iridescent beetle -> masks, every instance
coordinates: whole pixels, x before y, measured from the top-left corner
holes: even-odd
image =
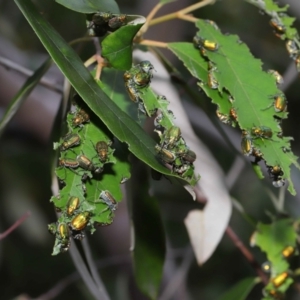
[[[102,36],[106,34],[110,29],[110,28],[108,24],[109,20],[112,18],[112,14],[108,12],[100,12],[93,15],[91,22],[88,23],[88,27],[87,25],[89,35],[98,36]]]
[[[253,149],[253,145],[252,140],[248,132],[246,131],[242,131],[242,135],[241,144],[242,153],[247,156],[248,156],[252,153]]]
[[[276,80],[276,84],[279,85],[283,84],[283,78],[279,73],[278,71],[274,70],[269,70],[268,73],[272,75],[275,79]]]
[[[72,120],[72,123],[73,127],[77,127],[77,126],[82,128],[84,123],[86,123],[90,121],[90,118],[88,113],[82,109],[80,109],[76,114]]]
[[[200,49],[200,50],[204,48],[206,50],[213,51],[217,51],[219,47],[218,43],[208,40],[198,36],[195,36],[193,39],[193,41],[195,48]]]
[[[78,197],[72,196],[71,196],[68,201],[67,203],[67,207],[66,211],[67,215],[72,216],[75,211],[76,210],[77,210],[80,204],[80,201]]]
[[[127,16],[125,15],[114,15],[113,17],[109,19],[108,24],[109,27],[113,29],[116,29],[121,27],[122,26],[126,25],[127,20]]]
[[[251,132],[256,138],[260,138],[271,139],[273,135],[272,131],[269,127],[265,126],[259,126],[255,127],[252,127]]]
[[[105,163],[108,159],[109,151],[109,147],[112,143],[111,141],[107,142],[103,141],[98,141],[96,144],[95,149],[98,155],[99,159],[102,163]]]
[[[118,204],[114,198],[109,191],[106,190],[101,192],[99,198],[102,200],[100,201],[104,203],[109,207],[101,212],[105,212],[108,208],[111,212],[112,213],[117,209],[118,205]]]
[[[60,248],[60,252],[63,252],[61,253],[68,251],[68,250],[70,246],[70,238],[69,229],[66,223],[60,223],[58,226],[57,233],[57,237],[59,240]]]
[[[286,280],[289,276],[288,272],[284,272],[280,274],[273,278],[271,278],[271,281],[276,288],[280,287]]]
[[[281,21],[274,18],[273,17],[270,21],[270,25],[274,28],[277,34],[281,35],[285,33],[286,29],[284,25],[280,22]]]
[[[295,58],[296,58],[299,53],[299,49],[296,43],[292,40],[288,40],[286,43],[286,48],[290,56],[290,57]]]
[[[76,133],[69,133],[71,134],[67,134],[63,139],[63,141],[60,147],[62,151],[64,151],[72,147],[76,146],[80,144],[80,136]]]
[[[132,82],[127,82],[129,83],[125,84],[125,87],[130,98],[133,102],[137,103],[141,101],[142,101],[140,95],[140,93]]]
[[[103,170],[103,168],[101,167],[96,167],[89,158],[82,154],[81,154],[77,156],[76,159],[80,167],[84,169],[85,170],[91,171],[97,174],[101,173]]]
[[[224,124],[231,125],[232,123],[230,119],[229,115],[227,115],[222,113],[218,110],[217,109],[216,114],[220,121],[224,123]]]
[[[78,214],[71,220],[70,225],[71,229],[75,231],[80,231],[84,229],[87,225],[90,219],[91,215],[89,212],[82,212]]]
[[[173,148],[178,140],[180,139],[181,135],[181,131],[179,127],[175,126],[172,126],[166,130],[163,135],[163,147],[167,148]]]
[[[282,253],[283,257],[286,258],[290,258],[295,252],[295,248],[292,246],[288,246],[284,248],[281,253]]]
[[[270,105],[266,108],[261,110],[266,110],[270,108],[271,106],[275,106],[274,107],[275,112],[282,112],[286,111],[287,107],[287,102],[286,98],[284,94],[277,94],[277,95],[270,97],[274,99],[274,100],[273,104]]]

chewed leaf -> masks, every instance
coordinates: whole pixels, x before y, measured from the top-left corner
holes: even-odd
[[[290,149],[290,138],[282,138],[280,125],[274,116],[278,119],[286,118],[287,112],[276,112],[273,107],[274,97],[283,93],[277,88],[275,80],[270,74],[262,71],[262,62],[254,58],[245,44],[241,44],[237,36],[223,34],[205,21],[199,20],[196,25],[200,30],[199,35],[203,39],[212,41],[218,43],[218,51],[205,51],[206,57],[213,63],[216,68],[215,75],[221,88],[229,91],[233,98],[232,105],[236,112],[240,128],[250,133],[253,127],[259,127],[264,126],[270,128],[272,132],[272,137],[268,139],[267,138],[253,137],[253,144],[255,148],[260,150],[267,165],[272,166],[280,166],[284,174],[283,177],[289,181],[289,190],[293,195],[295,192],[290,175],[290,167],[293,163],[298,169],[297,157],[293,155]]]
[[[56,2],[72,10],[82,13],[93,13],[97,12],[102,11],[106,12],[119,13],[119,8],[117,4],[114,0],[82,0],[78,1],[60,0],[56,0]]]
[[[253,236],[252,241],[266,253],[268,261],[270,262],[271,268],[271,277],[269,282],[265,289],[265,293],[270,293],[275,288],[277,292],[284,293],[293,282],[293,279],[289,275],[289,264],[287,259],[296,252],[296,245],[297,235],[294,228],[293,219],[283,219],[272,222],[272,224],[265,224],[259,223]]]
[[[290,5],[285,5],[284,7],[280,7],[276,4],[275,4],[273,0],[266,0],[264,1],[266,9],[271,11],[282,12],[286,12],[289,6]]]
[[[127,15],[126,17],[129,22],[124,26],[120,28],[106,37],[101,43],[102,47],[102,56],[106,58],[109,62],[113,68],[121,70],[126,70],[131,68],[132,62],[132,45],[133,39],[142,26],[146,20],[143,16],[133,16]]]
[[[282,253],[283,250],[288,246],[295,248],[297,235],[293,227],[293,220],[289,219],[285,219],[276,221],[271,224],[266,224],[258,223],[257,230],[254,234],[254,240],[255,244],[259,247],[266,253],[268,261],[270,261],[272,265],[272,275],[276,275],[281,273],[285,271],[289,268],[289,265]]]
[[[296,19],[287,15],[287,10],[288,12],[289,5],[284,5],[286,6],[281,7],[276,3],[272,0],[259,1],[255,2],[247,0],[249,2],[253,5],[258,7],[262,11],[263,11],[271,17],[272,17],[271,22],[274,25],[270,25],[275,29],[276,36],[280,37],[282,40],[291,39],[291,40],[298,37],[297,31],[292,25]]]
[[[250,133],[253,127],[266,127],[270,129],[272,137],[268,138],[263,138],[256,136],[252,136],[252,140],[253,146],[261,152],[265,161],[267,166],[280,166],[284,174],[282,178],[286,179],[290,182],[289,190],[293,195],[295,192],[290,176],[290,167],[293,163],[298,168],[297,158],[291,151],[290,142],[290,138],[281,137],[282,132],[278,120],[288,117],[285,110],[277,111],[274,109],[275,97],[283,93],[277,88],[275,80],[271,75],[262,71],[261,62],[253,57],[246,46],[240,42],[237,36],[227,35],[223,35],[217,28],[206,21],[198,20],[197,25],[201,29],[198,34],[198,39],[210,41],[217,46],[212,51],[205,49],[201,52],[190,44],[184,43],[172,43],[167,46],[182,60],[189,70],[191,74],[200,80],[199,84],[201,88],[219,107],[218,109],[219,117],[223,122],[230,124],[229,113],[233,107],[236,116],[235,120],[239,125],[241,129]],[[217,83],[217,88],[212,88],[208,76],[210,69],[213,69],[213,74]],[[229,94],[232,96],[229,101]],[[277,120],[273,117],[276,116]]]

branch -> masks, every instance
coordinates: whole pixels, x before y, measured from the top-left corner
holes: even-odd
[[[266,275],[262,270],[260,266],[256,260],[255,259],[251,252],[250,252],[229,225],[226,230],[226,233],[227,235],[244,256],[249,263],[255,271],[260,278],[264,285],[267,285],[269,280],[268,279]]]
[[[20,217],[11,227],[7,229],[4,233],[0,234],[0,240],[4,239],[7,236],[18,227],[32,214],[30,213],[32,212],[28,211]]]

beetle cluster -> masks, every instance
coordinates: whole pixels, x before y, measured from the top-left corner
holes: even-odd
[[[96,36],[101,37],[99,36],[104,36],[108,31],[112,32],[123,26],[127,24],[128,20],[127,21],[127,16],[123,14],[120,15],[114,14],[107,12],[98,12],[100,13],[93,14],[90,21],[87,24],[88,31],[89,35]]]
[[[284,13],[279,13],[278,16],[273,16],[271,20],[270,19],[270,24],[271,26],[274,30],[275,35],[281,39],[285,39],[286,44],[286,48],[290,56],[295,62],[298,73],[300,70],[300,52],[299,41],[299,37],[297,36],[293,39],[286,38],[286,33],[287,29],[285,25],[283,23],[281,19],[286,17],[288,16]]]
[[[193,163],[196,158],[196,154],[188,148],[181,134],[180,128],[174,125],[173,120],[174,116],[170,110],[166,110],[168,102],[165,96],[158,96],[153,102],[156,104],[148,103],[148,99],[143,99],[143,89],[147,88],[149,85],[153,76],[152,72],[154,68],[150,61],[145,60],[139,63],[124,73],[124,80],[126,89],[132,101],[139,104],[137,109],[146,115],[151,116],[157,115],[154,121],[155,130],[158,134],[160,138],[160,144],[155,146],[155,149],[161,159],[165,164],[169,165],[173,172],[186,179],[191,179],[194,175],[194,168]],[[149,108],[151,105],[152,109]]]
[[[60,156],[56,173],[60,180],[61,187],[61,195],[51,198],[60,214],[57,222],[48,225],[49,232],[55,235],[55,242],[53,255],[69,250],[71,237],[81,240],[84,236],[84,229],[88,226],[93,233],[94,229],[94,224],[106,225],[111,223],[114,211],[117,209],[117,203],[113,195],[108,190],[104,190],[102,182],[104,165],[112,162],[111,156],[114,150],[110,148],[111,142],[103,140],[95,142],[85,139],[87,130],[96,130],[98,128],[90,120],[90,113],[88,108],[84,108],[75,103],[73,112],[69,112],[67,117],[68,123],[69,133],[64,136],[61,142],[56,144],[56,148],[60,150]],[[93,125],[95,129],[90,129]]]
[[[142,90],[148,87],[150,83],[153,76],[153,71],[154,67],[147,59],[135,65],[129,70],[125,72],[123,76],[125,84],[125,87],[130,98],[134,102],[138,104],[138,108],[141,112],[146,113],[143,101],[141,97]]]
[[[190,150],[187,146],[182,136],[181,135],[181,131],[179,127],[173,125],[168,128],[164,128],[160,125],[161,115],[159,114],[155,120],[156,127],[155,131],[159,133],[161,141],[160,144],[155,146],[155,149],[164,163],[169,165],[174,173],[184,178],[192,178],[194,172],[194,168],[193,163],[196,159],[196,153]]]
[[[199,49],[200,55],[204,58],[207,63],[207,76],[206,83],[202,81],[198,85],[207,91],[207,87],[212,90],[217,90],[223,97],[227,95],[228,100],[222,103],[222,111],[219,106],[216,113],[221,122],[234,127],[239,124],[238,113],[235,108],[234,102],[234,98],[227,89],[226,91],[221,89],[217,78],[218,70],[216,64],[209,59],[214,52],[219,53],[220,45],[216,40],[209,40],[198,34],[193,39],[193,44],[196,49]],[[242,128],[241,148],[244,155],[254,157],[254,163],[256,164],[263,159],[263,155],[258,146],[254,146],[254,140],[260,139],[273,141],[274,136],[271,128],[263,125],[256,126],[254,125],[248,129]],[[283,117],[284,119],[287,108],[287,101],[285,95],[281,92],[277,94],[270,96],[271,102],[267,107],[260,110],[263,111],[273,107],[274,111],[274,118],[278,125],[277,137],[282,139],[282,130],[280,124]],[[272,180],[275,187],[282,187],[285,183],[283,170],[278,165],[272,166],[266,165],[269,175]],[[270,70],[268,73],[272,75],[276,81],[277,86],[283,83],[282,77],[276,70]],[[284,32],[284,26],[281,26],[273,20],[271,24],[274,28],[277,28],[277,32]],[[296,52],[296,45],[289,43],[290,53],[292,55],[298,55],[298,49]],[[216,30],[220,31],[214,22],[206,20],[206,22],[213,26]]]

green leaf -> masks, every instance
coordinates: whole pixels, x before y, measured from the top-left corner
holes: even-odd
[[[243,279],[236,284],[231,288],[224,294],[219,298],[217,299],[222,300],[245,300],[246,298],[253,288],[259,281],[257,278],[253,277],[251,277]]]
[[[259,247],[266,253],[268,261],[270,261],[272,265],[272,275],[275,276],[285,271],[290,267],[288,263],[282,254],[283,249],[284,249],[288,246],[296,247],[296,243],[297,235],[293,227],[293,219],[283,219],[272,222],[272,224],[267,224],[259,223],[257,226],[257,230],[254,236],[255,240],[255,244]]]
[[[39,82],[44,74],[47,72],[50,67],[53,61],[49,58],[34,72],[32,76],[29,77],[23,85],[15,96],[14,96],[5,112],[1,121],[0,122],[0,135],[1,135],[10,121],[15,115],[20,107],[24,102]]]
[[[207,67],[208,69],[208,64],[206,59],[199,55],[199,50],[195,49],[195,47],[190,43],[169,43],[168,48],[181,60],[182,60],[184,64],[194,77],[206,83],[207,81],[208,74]],[[211,98],[212,102],[216,104],[220,113],[228,115],[230,110],[232,106],[228,99],[228,95],[225,93],[222,94],[217,91],[219,90],[210,89],[207,84],[199,84],[200,88],[204,91],[207,96]]]
[[[266,10],[271,11],[282,12],[286,12],[289,7],[289,5],[285,5],[284,7],[280,7],[276,4],[275,4],[273,0],[264,0],[265,5],[266,9]]]
[[[135,36],[145,22],[147,20],[142,16],[134,16],[126,15],[129,22],[128,24],[120,28],[106,37],[101,43],[102,47],[102,56],[108,60],[113,68],[121,70],[127,70],[131,68],[132,64],[132,43]]]
[[[76,53],[38,12],[29,0],[14,0],[32,27],[51,56],[62,72],[68,79],[80,96],[95,114],[100,117],[103,122],[116,137],[122,142],[126,142],[129,146],[130,151],[141,160],[156,170],[164,174],[175,176],[171,172],[161,165],[156,157],[156,153],[154,149],[155,143],[152,139],[147,136],[140,126],[139,126],[112,101],[107,96],[99,87],[91,75],[85,67]]]
[[[218,111],[228,117],[231,106],[235,109],[237,116],[237,121],[241,129],[251,133],[251,127],[258,126],[264,126],[269,127],[272,131],[273,135],[272,139],[265,139],[253,137],[253,146],[262,152],[263,158],[268,166],[272,166],[279,165],[284,173],[283,177],[289,181],[289,190],[293,195],[295,192],[290,175],[290,168],[293,163],[298,169],[297,157],[291,152],[290,142],[291,138],[287,137],[279,138],[280,128],[274,117],[282,118],[286,118],[287,112],[274,112],[272,96],[283,93],[277,87],[274,78],[269,74],[262,71],[261,66],[261,62],[253,57],[246,46],[240,43],[237,36],[228,35],[224,35],[212,25],[205,21],[199,20],[196,25],[200,28],[199,37],[215,42],[220,46],[217,51],[205,51],[206,58],[203,57],[198,50],[194,49],[191,44],[183,43],[172,43],[167,45],[184,63],[193,76],[200,80],[199,85],[204,91],[219,106]],[[208,81],[208,66],[207,58],[211,62],[216,69],[213,73],[219,84],[218,90],[209,88]],[[229,101],[228,96],[228,92],[233,97],[234,101]]]
[[[78,0],[74,1],[64,0],[56,0],[56,2],[72,10],[82,13],[94,13],[102,11],[103,12],[119,13],[119,8],[117,4],[114,0]]]
[[[175,126],[174,121],[175,115],[174,117],[173,112],[168,109],[169,101],[163,96],[159,96],[153,92],[153,90],[150,87],[139,89],[140,93],[140,97],[143,101],[144,106],[146,113],[149,117],[153,116],[157,111],[160,111],[162,117],[159,123],[166,131],[170,127]],[[189,182],[193,187],[197,183],[201,176],[194,174],[194,167],[192,163],[187,170],[183,173],[182,178],[187,179],[189,178]],[[188,149],[188,145],[183,141],[182,145],[177,147],[184,149]],[[159,131],[160,130],[155,130],[160,136],[162,144],[163,137]]]
[[[137,284],[141,291],[152,299],[157,299],[157,296],[161,282],[163,272],[163,268],[166,249],[165,246],[165,238],[163,226],[159,211],[157,199],[148,195],[146,186],[141,187],[141,185],[136,187],[138,191],[135,191],[135,196],[132,200],[132,217],[134,229],[134,240],[135,242],[133,254],[134,271]],[[142,197],[139,195],[145,195]]]

